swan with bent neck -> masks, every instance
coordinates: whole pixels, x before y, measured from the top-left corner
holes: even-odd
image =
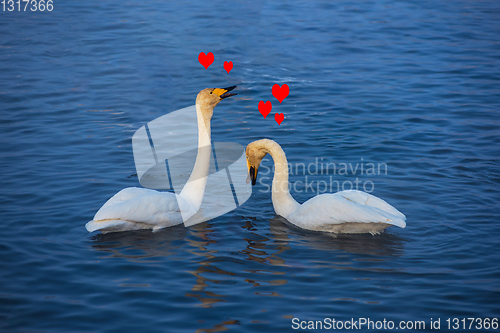
[[[354,190],[341,191],[333,194],[329,193],[316,196],[300,204],[292,197],[289,191],[289,180],[288,163],[285,153],[279,144],[272,140],[262,139],[250,143],[246,149],[246,155],[249,174],[247,182],[252,181],[252,185],[256,184],[258,169],[263,158],[268,154],[273,158],[275,169],[272,185],[272,200],[275,212],[297,226],[305,229],[337,233],[369,233],[373,235],[381,233],[386,227],[395,226],[406,228],[406,217],[396,209],[383,200],[365,192]]]
[[[134,187],[126,188],[120,191],[107,201],[98,211],[93,220],[86,224],[86,229],[90,232],[99,230],[104,233],[122,231],[144,229],[151,229],[156,230],[180,224],[186,221],[200,209],[203,199],[207,182],[211,155],[211,128],[210,124],[214,108],[221,100],[237,94],[230,93],[236,86],[225,88],[208,88],[201,91],[198,95],[196,101],[196,108],[198,128],[198,152],[191,175],[180,194],[168,192],[161,192],[154,190]]]

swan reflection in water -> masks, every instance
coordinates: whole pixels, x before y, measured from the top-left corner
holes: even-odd
[[[375,236],[368,234],[339,234],[324,232],[311,231],[300,228],[292,224],[282,217],[277,215],[270,220],[270,230],[274,237],[278,240],[290,241],[290,237],[294,238],[294,242],[304,246],[322,251],[341,251],[356,254],[362,254],[378,256],[387,256],[392,257],[401,255],[403,250],[403,239],[399,236],[389,233],[385,233]]]
[[[351,269],[369,271],[381,271],[365,263],[369,261],[378,262],[401,256],[404,248],[404,240],[397,235],[386,233],[376,236],[359,234],[355,235],[342,234],[340,235],[304,230],[293,225],[278,215],[269,220],[269,228],[252,216],[239,216],[227,217],[227,223],[221,222],[217,223],[207,222],[187,228],[181,225],[154,232],[148,230],[94,235],[92,249],[109,253],[104,259],[117,257],[140,263],[156,263],[170,260],[177,270],[183,269],[194,276],[193,285],[184,295],[195,298],[200,302],[199,307],[209,308],[218,303],[227,302],[235,295],[234,289],[226,286],[246,282],[255,288],[253,295],[282,297],[295,288],[283,287],[300,272],[317,273],[319,269]],[[220,329],[229,324],[235,324],[230,320],[226,323],[218,324],[205,331]],[[198,265],[196,269],[192,269],[193,262]]]

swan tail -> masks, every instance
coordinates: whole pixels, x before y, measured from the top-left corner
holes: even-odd
[[[390,216],[386,216],[385,221],[378,221],[384,223],[391,224],[395,226],[397,226],[401,228],[405,228],[406,226],[406,219],[403,214],[403,217],[393,215],[392,218]]]

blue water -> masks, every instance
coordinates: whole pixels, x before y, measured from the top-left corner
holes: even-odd
[[[0,207],[2,228],[0,234],[0,330],[5,331],[67,332],[81,331],[118,332],[249,332],[292,331],[292,319],[309,320],[367,318],[374,320],[423,320],[430,331],[430,319],[441,318],[442,330],[447,318],[500,318],[500,271],[499,264],[500,208],[500,3],[496,1],[417,1],[231,2],[93,1],[55,1],[53,12],[0,12]],[[107,199],[124,187],[138,185],[130,138],[144,124],[167,113],[193,104],[197,92],[206,87],[223,87],[238,84],[238,96],[223,101],[215,110],[212,131],[214,141],[231,141],[244,145],[266,136],[281,143],[292,165],[320,162],[387,165],[387,170],[373,175],[359,172],[291,175],[292,194],[300,203],[315,195],[303,182],[358,181],[374,185],[372,194],[384,199],[407,215],[407,228],[388,228],[383,235],[332,235],[302,230],[275,216],[268,187],[271,174],[262,173],[250,199],[236,210],[208,222],[188,228],[178,226],[155,233],[148,231],[90,235],[83,227]],[[288,83],[291,95],[280,104],[271,96],[271,86]],[[201,51],[215,53],[215,63],[206,70],[197,61]],[[273,102],[273,111],[265,120],[256,109],[260,100]],[[280,127],[274,120],[275,111],[286,115]],[[223,68],[224,61],[233,61],[234,69],[228,74]],[[268,158],[262,167],[273,165]]]

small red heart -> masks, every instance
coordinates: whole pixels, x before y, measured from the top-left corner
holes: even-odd
[[[272,108],[272,103],[269,101],[266,102],[260,101],[258,105],[259,112],[266,118],[269,113],[271,112]]]
[[[210,52],[207,54],[206,54],[203,52],[201,52],[198,57],[199,62],[206,68],[204,69],[208,69],[208,68],[214,61],[214,56],[212,52]]]
[[[283,84],[281,87],[277,84],[275,84],[272,88],[272,93],[275,98],[281,103],[289,94],[289,88],[287,84]]]
[[[227,72],[228,73],[232,70],[233,66],[233,65],[232,61],[227,62],[226,60],[224,63],[224,68]]]
[[[279,125],[281,124],[284,119],[284,114],[282,113],[276,113],[275,116],[275,120],[278,124]]]

